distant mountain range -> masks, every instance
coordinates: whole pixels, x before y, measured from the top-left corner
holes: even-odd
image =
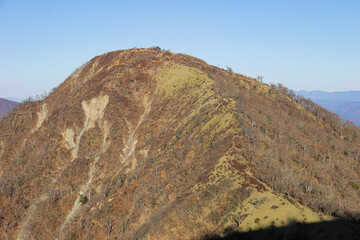
[[[331,92],[319,91],[305,91],[297,91],[296,93],[310,99],[314,102],[329,110],[330,111],[335,113],[345,120],[349,120],[360,126],[360,91]]]
[[[14,107],[18,104],[18,102],[12,101],[2,98],[0,98],[0,119],[1,119]]]

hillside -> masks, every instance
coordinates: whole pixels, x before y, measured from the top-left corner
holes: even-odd
[[[70,76],[44,100],[24,103],[0,121],[0,239],[206,239],[209,235],[223,237],[227,234],[271,228],[282,228],[297,223],[310,224],[329,221],[329,225],[311,228],[312,239],[336,239],[335,229],[346,239],[356,239],[359,233],[360,203],[359,195],[360,175],[360,128],[341,121],[338,117],[280,85],[270,86],[243,75],[223,70],[191,56],[152,49],[133,49],[107,53],[92,59]],[[338,219],[349,220],[345,224]]]
[[[0,98],[0,119],[2,119],[7,113],[11,111],[11,109],[17,105],[19,103],[12,101],[2,98]]]
[[[360,91],[331,92],[317,91],[298,91],[297,93],[307,98],[309,98],[316,103],[340,116],[342,119],[351,121],[359,126],[360,126]]]

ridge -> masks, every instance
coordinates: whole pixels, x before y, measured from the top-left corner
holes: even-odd
[[[308,224],[332,222],[312,232],[314,239],[322,237],[335,226],[348,239],[355,239],[357,223],[335,223],[342,219],[358,221],[360,214],[359,190],[360,180],[360,131],[358,127],[342,121],[338,117],[281,85],[268,85],[249,77],[209,65],[205,61],[183,54],[177,54],[153,48],[114,51],[95,57],[78,69],[44,99],[40,101],[26,101],[0,121],[0,213],[1,227],[0,238],[17,239],[203,239],[206,234],[225,235],[232,232],[244,233],[267,228],[282,228],[295,222]]]

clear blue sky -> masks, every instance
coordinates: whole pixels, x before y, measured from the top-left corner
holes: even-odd
[[[23,98],[40,94],[57,86],[75,69],[96,55],[115,50],[136,47],[147,47],[157,45],[176,53],[181,52],[201,58],[210,64],[222,67],[229,66],[236,72],[251,76],[263,75],[265,82],[282,83],[286,86],[293,89],[338,91],[343,90],[360,90],[360,0],[294,1],[259,1],[255,0],[223,1],[112,1],[48,0],[44,1],[32,0],[0,0],[0,97],[18,97]]]

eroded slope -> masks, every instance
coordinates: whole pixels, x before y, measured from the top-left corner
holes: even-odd
[[[198,239],[209,233],[222,234],[226,231],[246,231],[269,227],[282,227],[294,222],[309,223],[336,219],[334,215],[356,218],[359,211],[359,158],[358,129],[341,123],[337,118],[303,99],[298,99],[281,86],[272,87],[245,76],[224,71],[193,57],[156,50],[136,49],[109,53],[92,59],[72,75],[42,102],[27,102],[0,122],[2,130],[0,134],[0,174],[1,194],[0,204],[1,238],[8,239],[144,239]],[[345,235],[350,237],[354,230],[341,225]]]

